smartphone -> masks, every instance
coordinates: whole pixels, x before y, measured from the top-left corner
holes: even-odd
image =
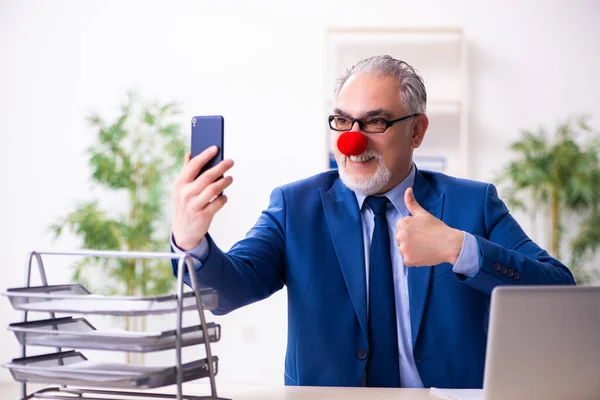
[[[191,156],[192,158],[208,148],[214,145],[218,147],[219,151],[216,156],[211,159],[200,171],[199,175],[217,164],[224,159],[224,117],[218,116],[196,116],[191,119]]]

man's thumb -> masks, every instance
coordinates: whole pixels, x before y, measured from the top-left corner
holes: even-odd
[[[427,213],[427,211],[421,207],[419,203],[416,200],[414,196],[413,190],[412,188],[408,188],[405,192],[404,199],[405,204],[407,208],[411,215],[415,216],[420,214]]]

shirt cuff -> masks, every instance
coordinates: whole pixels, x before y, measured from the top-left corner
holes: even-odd
[[[469,233],[463,231],[464,236],[463,239],[463,244],[457,260],[452,269],[454,273],[464,275],[469,277],[473,277],[479,272],[479,254],[477,241],[475,237]]]
[[[187,251],[181,249],[176,245],[172,232],[170,238],[171,245],[175,253],[180,254],[184,253],[188,254],[194,258],[195,263],[197,267],[200,267],[204,261],[208,258],[209,252],[209,245],[208,241],[205,235],[201,240],[199,244],[194,248]]]

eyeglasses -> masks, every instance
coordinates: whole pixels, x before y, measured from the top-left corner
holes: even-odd
[[[387,130],[390,126],[410,118],[420,115],[418,112],[401,118],[390,121],[380,117],[371,117],[355,119],[353,118],[341,115],[331,115],[328,117],[329,121],[329,125],[332,130],[339,131],[349,131],[356,121],[358,123],[360,131],[367,133],[382,133]]]

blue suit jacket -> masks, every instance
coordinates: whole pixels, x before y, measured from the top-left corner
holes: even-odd
[[[214,314],[223,314],[271,295],[285,285],[288,292],[288,336],[285,365],[285,381],[286,385],[359,386],[365,367],[364,350],[368,351],[366,289],[363,238],[360,215],[355,195],[343,185],[335,170],[274,189],[269,205],[245,238],[225,253],[208,236],[210,249],[208,257],[198,271],[199,286],[215,288],[219,293],[219,304]],[[479,273],[471,278],[455,274],[450,264],[409,268],[408,281],[414,358],[424,387],[482,388],[490,294],[496,285],[555,284],[573,284],[574,280],[569,270],[529,239],[498,197],[493,185],[454,178],[438,173],[417,170],[414,186],[415,199],[427,210],[449,226],[475,234],[479,249]]]

